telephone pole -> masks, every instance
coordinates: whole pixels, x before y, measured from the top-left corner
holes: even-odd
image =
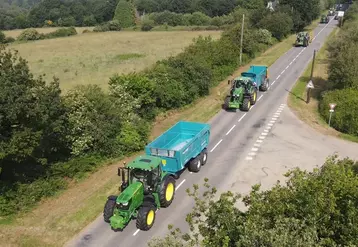
[[[241,33],[240,48],[240,67],[242,63],[242,55],[243,45],[243,41],[244,25],[244,13],[242,19]]]
[[[306,103],[308,104],[310,101],[310,97],[311,89],[314,89],[314,85],[312,80],[313,80],[314,67],[315,63],[316,50],[314,50],[312,65],[311,71],[310,80],[308,83],[306,87],[307,89],[307,98]]]

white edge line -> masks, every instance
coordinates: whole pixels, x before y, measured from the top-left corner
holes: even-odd
[[[221,139],[213,148],[210,152],[213,152],[216,147],[221,143],[223,139]]]
[[[175,191],[177,191],[186,180],[187,179],[183,179],[179,185],[177,187],[176,185]]]
[[[137,234],[140,230],[138,228],[133,234],[133,236],[136,236]]]
[[[237,126],[235,125],[231,126],[233,127],[225,134],[227,135]]]
[[[237,121],[239,122],[245,117],[247,113],[246,113]]]
[[[258,99],[257,101],[259,101],[263,96],[262,94]]]

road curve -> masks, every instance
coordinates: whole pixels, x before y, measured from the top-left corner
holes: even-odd
[[[238,160],[246,158],[246,154],[252,147],[261,132],[259,131],[270,118],[279,106],[284,103],[289,91],[311,61],[314,49],[318,49],[323,45],[325,40],[337,24],[337,21],[332,18],[328,24],[321,24],[315,29],[312,43],[307,47],[294,47],[277,60],[269,69],[270,81],[270,89],[266,92],[259,93],[257,102],[248,113],[240,112],[231,112],[221,111],[208,122],[212,125],[208,159],[208,163],[197,173],[190,173],[186,170],[177,181],[177,188],[174,201],[169,208],[161,209],[157,212],[155,223],[151,230],[146,232],[137,230],[134,219],[122,232],[113,232],[108,224],[104,222],[101,215],[72,240],[66,246],[91,247],[106,246],[145,247],[151,238],[164,236],[168,232],[167,228],[168,224],[173,224],[184,231],[188,229],[185,219],[186,214],[190,212],[194,202],[186,195],[185,188],[191,188],[194,183],[202,184],[203,178],[209,178],[211,184],[222,190],[228,189],[226,182],[234,176],[233,172]]]

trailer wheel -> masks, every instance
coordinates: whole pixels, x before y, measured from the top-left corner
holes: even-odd
[[[201,168],[202,163],[200,157],[200,155],[199,155],[194,159],[193,159],[189,162],[189,166],[188,168],[190,172],[199,172]]]
[[[171,176],[167,176],[162,182],[160,188],[159,195],[160,205],[165,208],[169,206],[172,202],[174,198],[175,192],[175,179]]]
[[[260,89],[262,90],[260,91],[267,91],[269,86],[269,80],[270,79],[266,78]]]
[[[105,204],[103,213],[104,221],[108,223],[110,222],[110,218],[113,216],[113,212],[115,207],[117,196],[112,195],[108,197],[106,204]]]
[[[205,148],[201,153],[201,165],[203,166],[207,163],[207,159],[208,155],[207,148]]]
[[[142,207],[138,210],[136,222],[136,227],[141,230],[143,231],[147,231],[154,225],[156,214],[156,208],[153,206],[149,206],[145,207]]]
[[[251,98],[244,98],[242,106],[242,110],[245,111],[249,111],[251,106],[250,99]]]

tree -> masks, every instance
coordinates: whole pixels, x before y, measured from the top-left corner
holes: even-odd
[[[280,41],[284,38],[290,33],[293,28],[293,22],[291,18],[288,14],[280,12],[275,12],[271,14],[269,14],[262,19],[261,20],[257,25],[258,27],[269,30],[272,34],[273,37]]]
[[[132,0],[120,0],[117,5],[115,12],[114,19],[118,21],[122,28],[125,28],[130,27],[135,25],[135,9],[133,3],[130,1]]]
[[[186,191],[195,201],[195,205],[191,213],[187,215],[186,220],[190,228],[189,233],[182,234],[180,230],[169,225],[171,234],[163,239],[153,239],[147,246],[197,246],[198,242],[202,246],[212,247],[221,246],[231,247],[238,246],[273,246],[286,247],[312,246],[316,247],[331,246],[357,246],[358,225],[355,223],[358,218],[358,193],[356,189],[358,185],[358,162],[348,158],[340,159],[336,155],[328,157],[322,168],[316,168],[311,172],[303,171],[298,168],[292,170],[285,174],[287,178],[286,187],[278,182],[272,189],[265,191],[260,191],[260,185],[254,185],[249,195],[242,197],[229,191],[221,194],[218,200],[215,199],[217,192],[216,188],[209,185],[206,178],[204,184],[205,192],[199,196],[199,185],[194,185],[192,190]],[[241,200],[248,208],[245,212],[238,209],[236,205]]]
[[[65,114],[65,109],[60,94],[59,83],[56,79],[48,85],[40,78],[35,80],[30,72],[26,61],[17,55],[17,52],[5,49],[5,46],[0,46],[0,61],[1,61],[0,74],[0,170],[2,180],[12,179],[15,174],[21,177],[24,170],[27,170],[33,173],[33,165],[40,164],[44,165],[57,160],[61,157],[66,156],[67,152],[65,134],[67,124]]]

